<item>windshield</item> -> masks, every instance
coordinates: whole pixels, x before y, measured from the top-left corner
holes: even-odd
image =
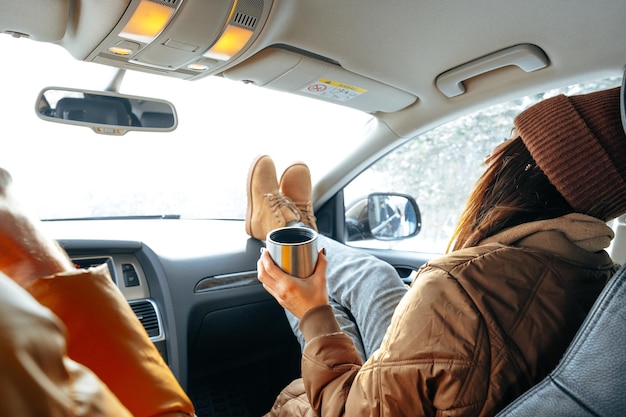
[[[4,148],[0,156],[0,165],[13,174],[16,194],[42,219],[142,216],[164,216],[198,218],[243,219],[246,205],[245,185],[249,165],[257,154],[271,154],[279,170],[295,160],[305,160],[311,168],[314,181],[358,143],[371,116],[348,108],[211,76],[197,81],[186,81],[131,71],[127,71],[120,89],[121,93],[165,99],[177,107],[179,126],[174,132],[160,133],[130,132],[120,137],[96,134],[88,128],[41,121],[34,112],[36,97],[42,88],[50,86],[70,87],[104,91],[116,73],[113,68],[77,61],[61,47],[0,35],[3,58],[4,95],[0,103],[4,130],[3,134]]]

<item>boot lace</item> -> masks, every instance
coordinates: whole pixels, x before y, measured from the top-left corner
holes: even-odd
[[[280,217],[278,214],[283,207],[285,207],[292,211],[296,215],[297,221],[300,221],[301,219],[300,213],[297,208],[293,201],[287,197],[281,194],[276,194],[268,193],[264,195],[267,199],[269,206],[274,214],[279,221]]]
[[[310,200],[306,202],[294,202],[295,207],[300,211],[301,217],[301,221],[305,223],[308,226],[316,230],[317,230],[316,225],[316,218],[314,214],[312,204]]]

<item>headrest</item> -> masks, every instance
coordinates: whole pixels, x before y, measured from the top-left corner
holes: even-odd
[[[87,123],[98,123],[110,125],[126,126],[130,126],[130,117],[123,103],[118,101],[76,98],[62,98],[57,104],[55,112],[55,116],[62,119],[86,122]]]
[[[141,127],[168,128],[174,126],[174,118],[171,113],[153,112],[143,112],[141,116]]]

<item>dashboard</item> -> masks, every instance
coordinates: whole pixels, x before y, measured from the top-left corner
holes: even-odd
[[[86,267],[106,263],[117,286],[135,312],[150,337],[184,388],[188,388],[190,379],[205,379],[217,372],[227,372],[258,360],[269,361],[271,357],[292,357],[290,375],[299,369],[299,347],[288,325],[282,309],[263,288],[256,278],[256,263],[262,243],[246,235],[243,221],[217,220],[147,219],[117,220],[83,220],[47,221],[43,223],[44,230],[64,248],[77,267]],[[280,383],[288,382],[286,377]]]
[[[193,402],[198,415],[262,415],[268,411],[280,390],[300,375],[301,349],[281,307],[257,280],[256,265],[263,243],[246,235],[243,220],[147,219],[116,219],[45,221],[43,229],[64,248],[78,268],[106,263],[117,286],[135,312],[153,342]],[[400,271],[413,271],[425,261],[417,255],[391,251],[372,250]],[[328,231],[332,213],[336,211],[333,205],[329,211],[318,210],[318,224]]]

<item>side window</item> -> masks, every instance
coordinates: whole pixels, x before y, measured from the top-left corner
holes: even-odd
[[[407,250],[429,253],[444,253],[470,191],[483,171],[483,163],[494,147],[510,137],[514,117],[526,108],[546,98],[559,94],[574,95],[613,87],[620,84],[620,78],[609,78],[549,91],[487,108],[452,121],[412,139],[382,158],[350,183],[344,190],[348,244],[361,247]],[[369,230],[368,217],[368,195],[379,192],[408,194],[416,200],[421,218],[418,235],[405,239],[377,239],[363,229]]]

